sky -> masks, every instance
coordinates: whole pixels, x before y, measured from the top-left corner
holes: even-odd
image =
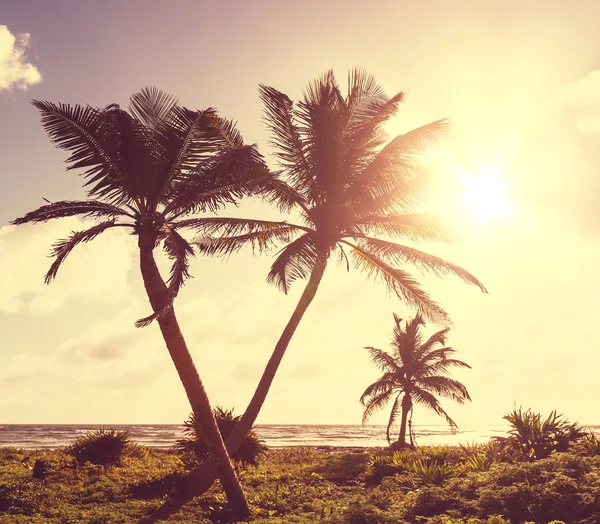
[[[428,210],[437,212],[459,231],[460,241],[451,245],[427,245],[422,248],[464,266],[487,286],[489,295],[452,278],[419,277],[427,291],[446,308],[454,322],[448,342],[472,368],[453,374],[467,386],[473,400],[465,405],[443,404],[459,425],[498,424],[515,403],[547,413],[554,409],[585,424],[600,424],[596,317],[600,308],[600,175],[600,34],[597,30],[600,2],[580,0],[576,9],[564,1],[496,2],[476,0],[412,2],[382,0],[374,9],[359,1],[151,1],[0,1],[0,399],[0,423],[180,423],[189,415],[189,405],[156,325],[136,330],[133,321],[150,313],[137,266],[135,239],[112,231],[73,252],[50,287],[43,284],[51,244],[82,225],[75,219],[17,228],[8,222],[45,202],[84,198],[80,177],[65,170],[66,153],[51,145],[30,99],[103,106],[115,102],[125,107],[129,96],[146,85],[156,85],[192,108],[216,107],[222,115],[235,120],[247,143],[255,143],[273,166],[257,90],[259,83],[269,84],[297,100],[307,82],[331,68],[343,85],[348,69],[357,65],[372,73],[390,94],[406,91],[405,103],[388,129],[391,136],[445,116],[452,123],[448,137],[425,158],[435,178]],[[378,375],[364,347],[389,348],[394,312],[405,318],[413,313],[398,299],[387,295],[382,285],[332,264],[286,355],[258,423],[361,424],[360,394]],[[197,258],[176,306],[182,329],[213,404],[244,410],[276,341],[295,306],[304,284],[297,282],[287,297],[264,281],[274,253],[258,257],[245,250],[226,261]],[[245,202],[231,214],[264,218],[275,213],[260,202]],[[415,409],[415,425],[444,422],[422,409]],[[386,423],[388,413],[382,411],[371,422]]]

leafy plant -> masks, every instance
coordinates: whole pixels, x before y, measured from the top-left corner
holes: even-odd
[[[429,446],[420,448],[420,451],[423,456],[430,461],[441,465],[448,461],[450,451],[448,446]]]
[[[74,457],[81,466],[87,462],[107,467],[120,465],[126,447],[130,442],[131,436],[128,430],[121,431],[102,428],[89,432],[85,435],[77,439],[70,445],[65,448],[65,452]]]
[[[457,475],[460,471],[456,466],[450,464],[440,463],[419,459],[413,463],[412,469],[415,474],[421,483],[425,485],[433,484],[434,485],[440,485],[450,478]]]
[[[568,422],[562,415],[552,411],[547,418],[543,419],[540,413],[536,413],[529,409],[523,412],[522,407],[516,408],[511,412],[502,417],[509,422],[512,427],[509,432],[510,439],[528,460],[537,460],[547,457],[554,451],[567,451],[570,442],[575,442],[586,435],[582,427],[575,423]]]
[[[593,456],[600,455],[600,441],[593,432],[584,436],[581,440],[581,444],[583,448],[587,454]]]
[[[197,466],[198,462],[208,457],[208,452],[205,443],[201,426],[197,423],[196,419],[193,412],[188,419],[184,423],[184,432],[187,437],[177,442],[177,448],[184,453],[189,453],[186,461],[189,468]],[[253,429],[246,436],[238,450],[231,458],[239,465],[243,467],[250,466],[257,466],[260,457],[268,448]],[[233,409],[227,409],[217,406],[213,411],[220,432],[224,440],[232,433],[241,416],[234,416]]]

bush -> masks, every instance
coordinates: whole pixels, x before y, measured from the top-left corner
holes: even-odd
[[[130,442],[131,434],[127,431],[118,431],[114,429],[108,429],[100,428],[100,429],[89,432],[84,436],[78,438],[69,446],[65,448],[65,452],[74,457],[81,466],[89,461],[89,463],[106,467],[120,465],[125,449]]]
[[[186,466],[190,469],[194,467],[201,461],[208,457],[208,452],[204,440],[202,429],[200,425],[192,413],[188,420],[184,422],[184,433],[188,436],[177,442],[177,447],[184,455],[183,459]],[[258,437],[253,428],[245,438],[237,452],[232,458],[237,464],[243,467],[248,466],[257,466],[259,458],[268,448]],[[217,406],[214,410],[214,415],[220,432],[224,440],[227,439],[241,418],[241,416],[233,416],[233,409],[226,409]]]
[[[527,460],[537,460],[548,457],[553,451],[567,451],[569,443],[577,441],[586,435],[582,427],[575,423],[570,423],[555,411],[552,411],[546,419],[542,418],[541,414],[533,412],[530,408],[524,412],[520,406],[502,417],[511,424],[509,440],[516,446]]]

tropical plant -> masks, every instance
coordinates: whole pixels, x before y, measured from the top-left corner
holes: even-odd
[[[417,478],[422,484],[426,485],[430,484],[437,485],[443,484],[447,479],[457,475],[461,470],[454,465],[419,459],[413,463],[412,467],[413,471]]]
[[[547,457],[554,451],[567,451],[570,442],[575,442],[587,434],[578,423],[570,423],[563,415],[553,411],[544,419],[540,413],[535,413],[532,409],[524,410],[520,407],[502,417],[510,423],[509,439],[522,453],[528,460],[537,460]]]
[[[383,371],[383,375],[363,392],[360,401],[365,407],[362,423],[366,423],[373,413],[382,408],[394,397],[394,400],[386,431],[388,442],[391,442],[390,431],[401,413],[399,437],[397,441],[397,447],[406,447],[406,430],[408,415],[412,411],[414,403],[423,405],[445,419],[451,428],[457,428],[456,424],[441,406],[435,395],[449,398],[461,404],[470,399],[467,388],[458,381],[445,376],[451,367],[471,367],[462,361],[450,357],[457,351],[444,345],[449,328],[438,331],[424,341],[419,328],[426,323],[418,313],[413,319],[406,321],[403,329],[401,318],[394,314],[395,324],[392,341],[393,354],[389,354],[383,350],[372,347],[367,348],[374,363]]]
[[[60,266],[75,247],[88,242],[110,229],[125,228],[137,236],[143,281],[153,312],[136,324],[140,327],[157,320],[168,350],[177,370],[197,420],[201,424],[211,456],[215,459],[222,483],[235,512],[241,517],[247,514],[248,506],[217,427],[207,395],[186,345],[172,304],[189,273],[189,261],[194,252],[192,246],[180,233],[187,229],[194,229],[196,213],[212,212],[241,197],[261,191],[270,180],[268,170],[254,146],[245,145],[233,123],[219,117],[214,109],[194,111],[180,105],[175,98],[153,87],[147,87],[130,97],[130,113],[113,104],[103,108],[34,101],[42,116],[42,125],[56,146],[71,152],[68,169],[79,170],[86,181],[88,200],[52,202],[15,220],[14,224],[45,222],[52,219],[75,216],[96,219],[97,223],[55,244],[52,253],[54,260],[45,278],[47,283],[53,280]],[[164,281],[157,267],[153,252],[160,245],[172,263],[168,282]]]
[[[81,466],[87,462],[92,464],[101,465],[107,467],[120,465],[124,453],[131,440],[131,435],[129,431],[119,431],[115,429],[107,429],[101,428],[89,432],[85,435],[78,438],[71,444],[65,448],[65,452],[74,457]]]
[[[387,143],[383,127],[396,113],[404,92],[388,97],[373,77],[358,68],[348,74],[348,89],[345,97],[331,71],[309,84],[301,101],[295,105],[289,97],[272,87],[260,85],[260,96],[265,106],[265,119],[284,182],[279,182],[279,206],[297,214],[296,223],[209,217],[195,223],[205,236],[199,242],[200,251],[206,254],[226,257],[248,244],[259,251],[284,243],[266,279],[286,293],[295,280],[309,280],[291,317],[279,339],[252,398],[241,420],[226,443],[230,451],[236,450],[254,422],[264,402],[281,361],[296,329],[315,296],[328,263],[334,256],[349,269],[351,262],[370,277],[381,280],[389,291],[417,309],[424,317],[444,323],[449,322],[447,314],[403,267],[410,264],[422,271],[438,275],[453,274],[486,292],[484,286],[470,273],[450,262],[387,238],[409,241],[448,241],[452,238],[439,219],[431,215],[419,213],[418,208],[425,198],[426,172],[418,161],[419,156],[447,130],[447,120],[438,120],[402,134]],[[194,479],[204,479],[203,487],[207,489],[214,477],[210,463],[193,474]]]
[[[186,437],[177,442],[177,448],[184,453],[192,453],[196,460],[201,460],[208,457],[208,451],[205,442],[202,426],[198,424],[193,412],[188,419],[184,423],[184,432]],[[232,459],[243,467],[248,466],[257,466],[260,456],[264,454],[268,448],[258,436],[253,428],[248,434],[235,454],[230,455]],[[241,418],[241,415],[235,416],[232,409],[225,409],[219,406],[214,407],[214,415],[221,435],[225,439],[231,434],[235,426]]]

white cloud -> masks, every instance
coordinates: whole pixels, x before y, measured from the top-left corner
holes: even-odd
[[[0,24],[0,90],[8,90],[12,88],[26,89],[31,86],[41,82],[42,78],[40,71],[32,64],[27,62],[26,51],[29,46],[30,36],[29,32],[15,35],[11,33],[7,26]]]
[[[15,313],[48,314],[61,308],[67,300],[76,297],[88,298],[102,303],[131,302],[133,296],[127,279],[134,260],[135,243],[126,234],[116,231],[110,231],[86,244],[77,247],[68,257],[59,271],[56,280],[49,285],[45,285],[43,278],[52,261],[48,256],[52,243],[69,235],[70,231],[85,228],[84,224],[76,219],[66,219],[60,222],[20,226],[3,226],[0,231],[0,312]]]

